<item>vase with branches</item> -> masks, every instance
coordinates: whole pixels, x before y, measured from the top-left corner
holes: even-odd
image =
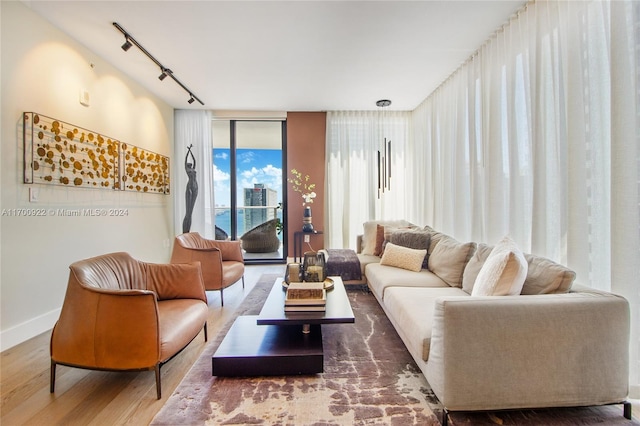
[[[302,205],[304,206],[303,221],[303,226],[302,228],[303,232],[313,232],[311,207],[307,204],[313,203],[313,199],[316,198],[316,194],[314,190],[317,184],[310,182],[310,176],[307,174],[303,175],[303,173],[294,168],[291,171],[291,176],[287,182],[291,183],[293,191],[300,193],[303,200]]]

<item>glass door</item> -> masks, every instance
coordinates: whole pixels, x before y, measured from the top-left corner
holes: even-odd
[[[214,189],[216,234],[223,238],[228,238],[242,241],[243,255],[247,263],[285,262],[286,242],[283,218],[284,194],[283,171],[286,125],[285,121],[253,121],[215,120],[213,124],[213,135]]]

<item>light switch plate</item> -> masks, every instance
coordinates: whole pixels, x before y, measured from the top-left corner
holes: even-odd
[[[79,100],[80,104],[84,106],[90,106],[90,96],[89,91],[85,89],[81,89],[80,91]]]
[[[38,192],[38,188],[30,187],[29,188],[29,202],[37,202],[38,200],[39,193]]]

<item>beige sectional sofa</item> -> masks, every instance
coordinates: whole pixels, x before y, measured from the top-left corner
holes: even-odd
[[[518,273],[525,279],[514,295],[472,295],[482,273],[486,279],[486,271],[495,260],[487,261],[495,247],[473,243],[461,243],[428,227],[418,228],[406,222],[368,222],[358,244],[359,257],[369,286],[437,396],[444,409],[443,424],[447,421],[446,411],[464,411],[624,404],[624,416],[631,419],[631,404],[627,402],[629,367],[629,305],[624,297],[574,284],[575,273],[567,268],[542,257],[520,253]],[[394,265],[412,257],[414,253],[427,253],[427,268],[405,269],[407,265]],[[394,260],[388,249],[399,250],[394,241],[403,241],[410,252],[403,252]],[[374,253],[372,239],[383,240],[384,253]],[[381,227],[386,229],[382,238]]]

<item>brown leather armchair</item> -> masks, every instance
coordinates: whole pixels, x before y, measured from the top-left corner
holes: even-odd
[[[244,259],[239,241],[221,241],[205,239],[196,232],[192,232],[179,235],[175,238],[171,260],[171,263],[184,263],[197,261],[201,262],[205,288],[207,290],[220,290],[222,307],[224,305],[223,290],[241,279],[244,289]]]
[[[200,265],[196,263],[180,265],[146,263],[132,258],[129,254],[121,252],[103,255],[76,262],[71,265],[67,289],[59,320],[53,330],[50,343],[51,363],[50,392],[55,391],[56,364],[96,370],[125,371],[155,370],[157,398],[161,399],[161,386],[160,373],[161,366],[182,350],[203,330],[206,342],[208,309]]]

